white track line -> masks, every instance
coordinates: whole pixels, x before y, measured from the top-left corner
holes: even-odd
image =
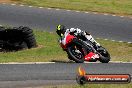
[[[78,13],[81,11],[74,11]]]
[[[42,7],[37,7],[40,8],[44,8]]]
[[[117,42],[123,43],[123,41],[119,41]]]
[[[86,12],[84,13],[88,13],[90,12]]]
[[[99,14],[97,12],[93,12],[93,14]]]
[[[107,40],[109,39],[105,39],[103,40]]]
[[[21,4],[20,6],[25,6]]]
[[[49,10],[53,8],[47,8]]]
[[[61,10],[59,9],[54,9],[57,10]]]
[[[122,18],[125,16],[120,16]]]
[[[116,40],[110,40],[114,42]]]
[[[0,63],[1,64],[55,64],[57,62],[25,62],[21,63],[17,62],[11,62],[7,63]],[[116,61],[111,61],[108,63],[132,63],[132,62],[128,62]],[[86,61],[83,63],[102,63],[98,61],[99,62],[86,62]]]
[[[97,38],[95,39],[99,39],[101,38]]]
[[[100,62],[89,62],[85,61],[84,63],[102,63]]]
[[[111,61],[108,63],[132,63],[132,62],[128,62],[116,61]],[[86,61],[83,63],[102,63],[100,62],[86,62]]]
[[[113,15],[111,16],[115,16],[117,15]]]
[[[103,14],[107,16],[109,14]]]
[[[128,42],[126,43],[131,44],[132,42]]]
[[[70,10],[65,10],[68,11],[72,11]]]
[[[7,63],[0,63],[1,64],[54,64],[56,62],[25,62],[21,63],[17,62],[11,62]]]
[[[17,4],[11,4],[13,6]]]
[[[27,6],[31,8],[34,6]]]
[[[114,42],[125,43],[132,44],[132,42],[129,42],[119,41],[107,39],[103,39],[104,40],[108,41],[107,40]],[[103,38],[95,38],[97,39],[101,39]]]

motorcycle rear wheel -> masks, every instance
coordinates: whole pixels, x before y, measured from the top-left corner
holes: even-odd
[[[79,39],[73,39],[73,40],[70,44],[69,46],[68,44],[67,51],[68,56],[70,56],[70,58],[73,58],[71,59],[77,63],[83,63],[85,59],[84,58],[84,57],[88,52],[86,48],[86,47],[83,42],[78,40]],[[79,52],[76,52],[77,51]]]

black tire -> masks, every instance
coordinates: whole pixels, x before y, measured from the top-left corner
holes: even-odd
[[[20,41],[16,42],[12,42],[4,43],[3,49],[5,50],[3,51],[16,51],[24,49],[27,49],[28,48],[26,43],[23,41]]]
[[[4,41],[2,40],[0,40],[0,47],[1,51],[4,45]]]
[[[20,49],[28,49],[28,47],[26,43],[26,42],[23,41],[21,44]]]
[[[68,55],[67,56],[69,60],[73,60],[73,59],[67,52]]]
[[[72,59],[73,60],[77,63],[83,63],[84,61],[84,56],[87,55],[88,52],[87,52],[86,48],[83,44],[83,42],[77,39],[73,39],[73,42],[72,40],[71,44],[68,45],[67,49],[67,53]],[[81,53],[80,53],[79,58],[77,54],[77,57],[74,53],[76,52],[73,52],[75,47],[75,46],[79,49]],[[81,51],[82,50],[84,51]]]
[[[5,28],[4,27],[0,27],[0,40],[5,40],[6,32],[5,33]]]
[[[18,30],[21,30],[25,43],[26,42],[29,49],[32,48],[36,47],[37,45],[35,37],[33,33],[33,30],[28,27],[24,27],[22,26],[18,28],[20,29]]]
[[[108,52],[105,48],[101,46],[98,51],[98,52],[100,56],[99,61],[103,63],[108,63],[109,62],[111,58],[109,53]]]
[[[20,30],[23,34],[27,35],[33,33],[33,30],[28,27],[25,27],[21,26],[17,29]]]
[[[28,37],[26,36],[24,39],[27,44],[28,48],[33,48],[37,46],[35,37],[34,36]]]
[[[35,37],[33,33],[33,30],[28,27],[19,26],[21,27],[16,27],[10,28],[0,27],[0,48],[5,51],[7,52],[10,51],[15,51],[29,48],[33,48],[37,46]]]
[[[33,33],[29,33],[31,34],[23,35],[25,39],[25,36],[27,38],[32,37],[36,38],[35,37]]]
[[[18,43],[14,44],[15,48],[17,51],[20,50],[24,49],[28,49],[28,47],[26,43],[27,42],[21,41],[23,42],[16,42]]]

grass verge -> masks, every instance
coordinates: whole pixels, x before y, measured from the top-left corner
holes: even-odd
[[[38,47],[36,48],[25,50],[20,51],[16,52],[9,52],[5,53],[1,52],[0,55],[0,63],[9,62],[44,62],[56,60],[59,61],[68,61],[67,56],[67,54],[63,51],[59,45],[58,41],[56,40],[58,40],[58,36],[56,34],[42,31],[34,31],[38,45]],[[126,62],[132,61],[132,44],[122,43],[114,42],[110,41],[106,40],[108,41],[101,39],[96,40],[110,52],[112,59],[110,60],[115,61],[128,61]]]
[[[114,14],[125,15],[132,15],[132,0],[10,0],[13,1],[17,1],[19,3],[31,5],[38,6],[48,7],[55,8],[69,9],[74,10],[89,11],[95,12],[106,13]]]

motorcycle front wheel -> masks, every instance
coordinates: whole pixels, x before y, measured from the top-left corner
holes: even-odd
[[[109,53],[105,48],[101,46],[98,51],[98,52],[100,55],[99,61],[103,63],[108,63],[109,62],[111,58]]]

